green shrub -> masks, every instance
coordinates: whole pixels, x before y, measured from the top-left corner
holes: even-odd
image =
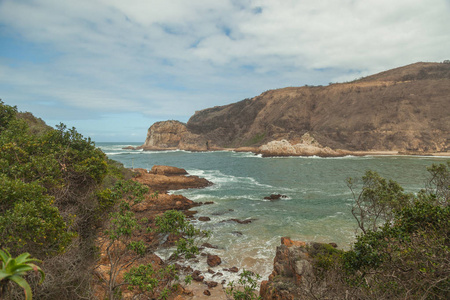
[[[40,267],[34,264],[34,262],[40,262],[38,259],[29,258],[30,254],[28,253],[24,253],[13,259],[8,251],[0,250],[0,260],[1,264],[0,273],[0,295],[2,298],[8,294],[8,286],[9,282],[13,282],[20,286],[24,291],[25,295],[25,299],[30,300],[32,299],[32,293],[31,288],[27,281],[23,277],[28,272],[33,270],[41,273],[41,277],[40,284],[44,280],[45,274]]]

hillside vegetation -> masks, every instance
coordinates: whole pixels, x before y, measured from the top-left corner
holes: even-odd
[[[109,200],[98,196],[99,193],[119,179],[130,178],[128,172],[117,163],[107,159],[104,153],[96,147],[92,141],[83,137],[74,128],[68,129],[63,123],[53,129],[29,113],[18,113],[16,108],[0,103],[0,247],[9,251],[13,257],[28,251],[33,257],[43,261],[43,269],[47,275],[43,285],[37,285],[37,278],[30,277],[35,297],[39,299],[64,299],[81,298],[90,294],[91,269],[98,255],[94,242],[99,227],[112,205]]]

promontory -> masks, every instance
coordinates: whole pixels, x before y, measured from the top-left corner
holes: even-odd
[[[340,156],[350,154],[384,153],[389,154],[447,154],[450,150],[450,63],[446,61],[442,63],[417,63],[379,73],[350,82],[331,84],[327,86],[313,86],[291,87],[267,91],[258,96],[231,104],[197,111],[186,123],[172,120],[154,123],[149,129],[145,143],[140,148],[147,150],[159,150],[178,149],[196,151],[222,150],[251,151],[266,156],[307,155],[330,156]]]

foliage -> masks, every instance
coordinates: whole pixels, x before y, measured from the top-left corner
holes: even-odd
[[[31,288],[27,281],[22,277],[28,272],[32,270],[41,274],[41,279],[40,284],[44,280],[45,274],[42,269],[32,262],[40,262],[38,259],[29,258],[30,254],[28,253],[24,253],[13,259],[8,251],[0,250],[0,260],[1,264],[0,275],[0,296],[4,297],[7,293],[8,283],[13,282],[20,286],[24,291],[26,300],[32,299],[32,293]]]
[[[20,112],[16,114],[18,118],[24,120],[27,124],[29,133],[33,135],[41,135],[48,131],[52,129],[52,128],[45,123],[42,119],[36,117],[32,114],[29,112]]]
[[[431,298],[446,298],[450,292],[450,243],[448,238],[450,234],[450,207],[436,206],[428,202],[418,201],[411,206],[407,206],[396,214],[392,224],[387,223],[378,231],[370,231],[364,235],[359,236],[352,250],[344,254],[343,265],[347,275],[348,282],[355,286],[361,287],[367,295],[386,298],[402,295],[408,295],[415,297],[427,295]]]
[[[141,265],[137,267],[132,267],[129,272],[125,273],[124,280],[128,285],[128,289],[134,291],[136,296],[142,295],[146,295],[153,298],[158,297],[157,299],[167,299],[171,291],[174,291],[178,287],[179,275],[177,270],[174,265],[169,265],[165,267],[155,270],[151,264]],[[188,283],[190,277],[186,277],[185,283]]]
[[[171,234],[180,237],[176,243],[177,248],[173,254],[174,259],[184,255],[186,258],[190,258],[199,252],[198,245],[198,241],[203,238],[209,236],[209,232],[195,228],[186,218],[182,212],[174,210],[168,210],[161,216],[157,216],[155,220],[156,232],[167,234]]]
[[[4,103],[0,98],[0,132],[5,129],[8,125],[15,117],[17,113],[17,107],[12,107],[4,104]]]
[[[64,252],[65,247],[69,245],[76,234],[68,230],[68,226],[60,214],[58,208],[52,205],[55,198],[44,194],[44,188],[36,183],[25,183],[20,180],[12,180],[3,175],[0,175],[0,231],[3,237],[0,241],[0,246],[7,249],[11,249],[15,252],[32,251],[36,257],[44,257],[53,255]]]
[[[421,196],[426,195],[430,196],[434,195],[437,205],[445,206],[449,205],[450,199],[450,161],[448,161],[447,164],[433,164],[428,170],[430,176],[425,189],[421,191]]]
[[[260,275],[244,269],[240,275],[240,279],[238,281],[238,285],[235,285],[234,280],[228,283],[229,288],[226,289],[226,294],[233,297],[233,299],[238,300],[253,300],[262,299],[257,294],[256,290],[258,286],[258,281],[261,277]]]
[[[129,267],[132,263],[145,254],[147,249],[145,245],[142,241],[133,241],[133,232],[141,229],[140,221],[136,218],[135,213],[130,209],[135,205],[139,203],[144,199],[145,195],[148,191],[148,188],[135,181],[128,180],[126,181],[117,181],[113,189],[102,193],[102,196],[106,198],[109,197],[111,203],[116,203],[117,209],[110,213],[110,218],[108,228],[105,233],[107,239],[106,252],[109,258],[110,274],[107,284],[109,296],[110,299],[114,299],[116,293],[121,285],[117,281],[117,277],[121,271]],[[116,200],[123,199],[119,202]]]
[[[308,250],[308,254],[313,258],[314,269],[316,270],[316,275],[322,278],[324,274],[334,268],[337,263],[339,263],[341,258],[344,251],[339,250],[328,244],[318,243],[313,243],[311,248]]]
[[[327,248],[318,248],[310,253],[314,263],[315,277],[310,280],[305,298],[322,299],[336,299],[345,294],[345,299],[450,299],[450,208],[448,201],[450,186],[450,161],[445,164],[432,165],[428,168],[429,176],[424,189],[414,196],[406,194],[396,182],[386,180],[374,172],[366,172],[360,193],[355,193],[355,180],[349,180],[349,186],[354,194],[355,205],[353,207],[353,213],[361,232],[350,250],[337,252]]]
[[[38,285],[34,277],[30,276],[29,282],[36,297],[52,299],[63,298],[71,294],[77,294],[81,297],[88,297],[91,266],[95,250],[93,243],[99,226],[118,200],[111,196],[113,185],[121,174],[124,179],[128,176],[118,164],[106,159],[106,155],[96,147],[89,138],[85,138],[73,128],[69,130],[63,123],[52,129],[41,120],[28,113],[18,113],[16,107],[9,106],[0,101],[0,247],[7,249],[14,257],[27,250],[34,257],[44,260],[44,270],[47,275],[46,280],[42,285]],[[18,297],[17,288],[11,287],[11,293]]]
[[[399,209],[410,203],[411,199],[411,195],[405,194],[403,189],[399,184],[394,181],[384,179],[377,173],[373,171],[367,171],[362,178],[362,186],[361,191],[357,196],[355,191],[356,185],[356,181],[350,177],[347,181],[347,183],[353,195],[354,200],[354,204],[351,211],[358,223],[359,228],[366,234],[369,230],[376,231],[379,226],[386,222],[390,222],[394,216],[394,211]]]
[[[354,188],[354,181],[350,180],[349,185],[354,193],[355,204],[353,208],[354,215],[362,232],[357,237],[351,249],[336,255],[326,251],[319,255],[319,260],[315,257],[315,269],[317,275],[314,298],[332,298],[345,293],[347,299],[448,299],[450,295],[450,210],[448,202],[450,174],[449,170],[450,162],[446,164],[433,165],[427,169],[430,175],[426,187],[415,196],[404,194],[402,189],[397,183],[383,179],[374,172],[367,172],[363,180],[363,185],[360,194],[356,195]]]

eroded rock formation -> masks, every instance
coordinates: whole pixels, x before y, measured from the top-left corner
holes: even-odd
[[[281,245],[277,247],[273,267],[273,271],[268,280],[262,281],[260,289],[260,295],[263,300],[275,299],[279,300],[312,299],[310,293],[319,289],[324,289],[323,282],[318,282],[314,270],[314,255],[323,247],[333,247],[336,245],[316,243],[307,243],[300,241],[294,241],[287,237],[281,237]]]

